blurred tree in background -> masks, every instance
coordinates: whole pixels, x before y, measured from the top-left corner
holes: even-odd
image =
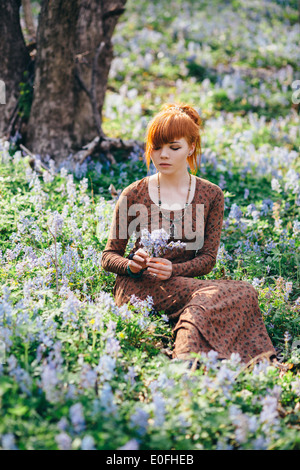
[[[1,0],[0,5],[1,10],[0,31],[3,38],[0,48],[0,76],[6,85],[7,103],[0,117],[0,134],[7,137],[19,130],[22,141],[32,152],[43,157],[50,156],[58,162],[64,159],[71,153],[82,158],[81,148],[94,141],[94,146],[106,138],[101,127],[101,116],[111,62],[113,58],[113,49],[111,40],[117,21],[124,10],[125,0],[66,0],[62,2],[58,0],[42,0],[35,43],[35,32],[28,0],[22,3],[26,25],[33,42],[26,47],[20,25],[19,11],[22,1],[16,0],[9,2]],[[24,107],[24,99],[28,94],[31,79],[33,83],[33,97]],[[20,120],[20,108],[23,119]],[[29,83],[27,87],[24,79]]]

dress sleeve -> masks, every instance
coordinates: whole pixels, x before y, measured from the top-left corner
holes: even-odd
[[[205,228],[204,241],[203,247],[199,251],[196,257],[190,260],[180,263],[173,263],[173,269],[171,277],[176,276],[192,277],[201,276],[207,274],[212,270],[216,263],[217,254],[220,243],[224,212],[224,196],[223,192],[220,188],[210,208]]]
[[[128,242],[128,223],[129,225],[127,206],[128,203],[127,198],[127,192],[125,188],[120,195],[117,201],[114,209],[110,231],[106,245],[102,253],[101,264],[102,268],[107,271],[122,275],[128,275],[127,271],[127,267],[129,263],[128,259],[124,257],[125,250]]]

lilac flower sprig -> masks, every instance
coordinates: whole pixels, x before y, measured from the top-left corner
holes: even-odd
[[[169,238],[169,234],[163,229],[157,229],[150,232],[146,229],[143,229],[140,241],[141,245],[146,252],[152,257],[160,257],[166,252],[168,248],[173,249],[177,247],[181,247],[184,248],[187,244],[178,240],[177,242],[172,241],[168,243]]]

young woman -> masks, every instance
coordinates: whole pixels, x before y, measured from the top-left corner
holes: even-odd
[[[239,353],[243,361],[247,362],[263,352],[269,357],[276,356],[275,350],[267,333],[258,303],[257,290],[247,281],[225,280],[200,280],[195,278],[209,273],[215,265],[220,241],[224,211],[224,196],[221,188],[215,184],[195,175],[197,171],[197,156],[201,151],[200,130],[202,126],[201,118],[194,108],[185,104],[165,104],[148,125],[146,137],[146,159],[148,170],[151,159],[158,172],[134,182],[124,189],[116,203],[109,237],[102,256],[102,267],[106,270],[117,274],[113,294],[118,307],[128,302],[133,293],[142,300],[152,295],[156,311],[164,310],[174,325],[175,341],[172,357],[190,361],[192,352],[202,352],[217,351],[220,359],[230,357],[231,353]],[[137,234],[135,222],[139,213],[140,234],[145,227],[152,233],[153,220],[158,220],[159,228],[167,228],[171,241],[180,241],[183,245],[160,257],[149,257],[143,248],[138,236],[128,258],[123,257],[130,234],[128,230],[132,223]],[[198,241],[193,244],[192,233]],[[202,242],[200,234],[202,216]],[[191,173],[187,170],[190,165]]]

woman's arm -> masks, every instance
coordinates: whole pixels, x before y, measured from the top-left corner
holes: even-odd
[[[210,208],[205,228],[204,243],[198,255],[191,260],[181,263],[173,263],[172,277],[177,276],[192,277],[201,276],[207,274],[212,270],[216,263],[217,254],[220,243],[224,212],[224,196],[223,192],[220,188]]]
[[[112,219],[112,223],[110,229],[110,231],[106,245],[102,253],[101,265],[104,270],[107,271],[122,275],[128,275],[127,271],[127,267],[129,263],[128,259],[124,257],[125,250],[129,239],[128,232],[128,209],[127,211],[128,203],[128,192],[126,187],[120,195],[116,203]]]

